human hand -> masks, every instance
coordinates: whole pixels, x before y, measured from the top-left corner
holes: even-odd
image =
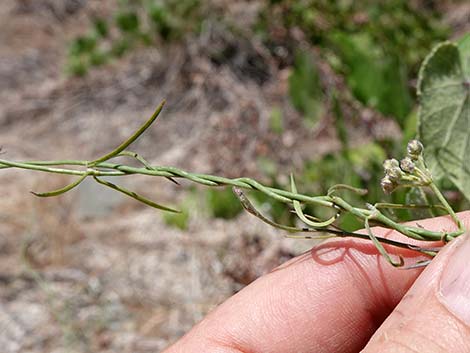
[[[330,353],[367,352],[470,352],[470,237],[464,235],[451,242],[436,257],[426,269],[405,270],[394,268],[384,260],[370,243],[354,239],[337,239],[316,247],[309,252],[290,261],[257,280],[219,306],[182,338],[164,353],[190,352],[229,353],[254,352],[270,353],[303,352]],[[426,228],[438,230],[452,230],[456,228],[447,216],[420,221]],[[402,255],[409,264],[421,259],[413,252],[401,249],[388,248],[392,253]],[[399,239],[400,235],[385,229],[375,228],[374,235]],[[470,211],[459,214],[465,225],[470,223]]]

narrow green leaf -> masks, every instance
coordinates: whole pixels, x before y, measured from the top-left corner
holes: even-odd
[[[366,218],[364,224],[368,234],[373,243],[379,252],[392,266],[397,267],[402,267],[404,264],[404,260],[402,256],[398,254],[398,262],[394,261],[390,255],[386,250],[379,240],[373,233],[370,227],[368,218]]]
[[[65,193],[71,190],[81,184],[91,173],[86,173],[74,182],[69,184],[62,188],[48,192],[40,193],[38,193],[31,191],[32,194],[39,197],[51,197],[60,195]]]
[[[312,227],[317,228],[321,228],[326,227],[330,225],[335,221],[337,217],[335,216],[334,216],[329,219],[325,221],[315,222],[308,218],[307,218],[303,212],[299,201],[295,200],[292,200],[295,212],[299,218],[301,220],[306,224]],[[291,189],[293,193],[297,193],[297,189],[295,183],[293,175],[292,174],[290,175]]]
[[[180,211],[173,209],[169,207],[158,204],[136,193],[125,188],[99,178],[95,177],[93,178],[99,183],[108,187],[112,189],[120,192],[136,200],[154,208],[159,209],[165,211],[176,213],[180,213]]]
[[[143,134],[152,124],[156,120],[163,108],[166,101],[164,99],[157,108],[151,117],[140,127],[136,130],[132,136],[125,141],[114,150],[107,154],[93,161],[89,162],[89,166],[94,166],[102,162],[104,162],[118,155],[123,151]]]
[[[310,230],[304,229],[293,227],[282,225],[270,220],[255,208],[248,198],[239,187],[233,187],[232,190],[235,195],[238,199],[245,210],[256,217],[260,219],[264,222],[276,228],[284,230],[291,232],[305,232]]]

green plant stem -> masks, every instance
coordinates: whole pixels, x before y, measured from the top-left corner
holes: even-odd
[[[188,172],[174,167],[160,166],[152,166],[141,155],[125,150],[146,131],[156,119],[162,110],[164,103],[163,101],[151,117],[126,140],[111,152],[93,161],[77,160],[33,161],[14,162],[0,159],[0,169],[15,168],[65,175],[78,176],[78,179],[62,188],[48,192],[33,194],[44,197],[60,195],[73,189],[88,177],[92,177],[96,182],[126,195],[145,204],[164,211],[179,212],[175,209],[159,204],[123,187],[100,177],[117,177],[129,175],[142,175],[166,178],[176,183],[175,179],[185,179],[192,182],[210,187],[233,187],[236,194],[245,209],[266,223],[277,228],[291,232],[320,233],[313,237],[309,235],[298,237],[325,239],[334,236],[349,236],[363,239],[370,238],[380,253],[386,257],[389,262],[395,266],[403,265],[402,259],[398,262],[394,261],[380,243],[402,247],[432,256],[438,251],[417,247],[410,244],[390,241],[374,236],[370,225],[379,225],[396,231],[412,239],[428,241],[446,240],[457,237],[464,232],[463,225],[433,181],[420,156],[414,177],[421,186],[429,186],[443,206],[427,205],[399,205],[387,203],[379,203],[374,206],[368,204],[366,208],[355,207],[334,193],[340,190],[363,194],[367,191],[341,184],[331,187],[326,196],[311,196],[298,193],[292,175],[291,179],[291,191],[266,186],[256,180],[244,177],[232,179],[213,175]],[[438,232],[402,224],[396,222],[380,212],[379,208],[437,208],[442,207],[447,211],[458,226],[458,230],[453,232]],[[258,191],[276,200],[292,206],[299,219],[310,228],[300,228],[287,226],[273,222],[256,210],[240,189]],[[353,215],[364,223],[368,235],[344,231],[335,224],[338,216],[345,213]],[[327,220],[320,220],[313,215],[303,214],[301,203],[312,204],[333,210],[335,215]],[[141,166],[137,167],[108,162],[115,157],[131,157],[140,162]],[[412,184],[414,186],[415,179],[408,177]],[[331,235],[321,235],[327,232]]]
[[[85,171],[71,170],[70,169],[56,168],[46,167],[39,165],[31,164],[23,162],[13,162],[0,159],[0,163],[2,168],[9,168],[13,167],[23,169],[33,170],[38,171],[50,173],[61,174],[69,175],[82,176],[87,172]]]
[[[373,218],[375,216],[374,212],[373,214],[365,219],[365,227],[370,238],[382,256],[391,264],[395,267],[400,267],[404,265],[404,260],[402,256],[398,256],[400,261],[396,262],[392,258],[377,238],[373,233],[369,225],[369,220]]]
[[[65,165],[74,166],[81,166],[85,167],[90,164],[86,161],[72,160],[16,162],[0,160],[0,169],[11,168],[18,168],[44,172],[78,176],[83,177],[86,175],[100,177],[104,176],[113,177],[138,174],[152,176],[189,179],[194,182],[210,186],[234,186],[250,190],[257,190],[284,202],[290,203],[294,200],[302,202],[330,208],[338,207],[343,210],[351,213],[363,221],[372,214],[370,210],[354,207],[338,196],[310,196],[270,187],[265,186],[260,183],[248,178],[240,178],[232,179],[204,174],[191,173],[172,167],[165,167],[151,166],[151,170],[147,167],[134,167],[106,162],[99,163],[93,168],[89,168],[86,170],[75,170],[56,167]],[[415,239],[424,240],[441,240],[443,235],[442,232],[435,232],[415,227],[406,226],[393,221],[379,212],[379,215],[370,219],[383,225],[396,230]],[[457,236],[460,232],[455,232],[448,234],[451,236]]]
[[[384,203],[377,203],[373,205],[378,209],[433,209],[438,208],[436,209],[446,210],[445,206],[440,205],[424,204],[410,204],[402,205],[404,204]]]
[[[74,160],[42,161],[20,162],[15,162],[0,160],[0,169],[13,168],[25,169],[44,172],[78,176],[82,176],[88,173],[92,176],[121,176],[137,174],[160,177],[167,177],[188,179],[197,183],[209,186],[236,186],[246,189],[259,190],[271,196],[276,194],[276,198],[285,202],[289,202],[293,199],[303,202],[315,204],[326,207],[333,207],[333,203],[329,201],[327,196],[319,196],[313,197],[275,188],[265,186],[255,180],[247,178],[241,178],[231,179],[223,177],[204,174],[191,173],[172,167],[161,167],[155,166],[142,168],[104,162],[97,165],[92,169],[83,171],[61,168],[54,168],[51,166],[81,166],[85,167],[90,164],[86,161]]]
[[[446,210],[449,214],[458,227],[459,230],[463,230],[463,226],[461,222],[458,218],[456,214],[443,195],[434,182],[430,182],[429,186],[443,206],[444,206]]]
[[[371,215],[371,210],[354,207],[338,196],[310,196],[266,186],[250,178],[239,178],[233,179],[205,174],[191,173],[172,167],[164,167],[147,165],[143,167],[136,167],[106,162],[101,162],[94,167],[83,170],[76,170],[57,167],[72,166],[86,167],[90,165],[89,161],[72,160],[17,162],[0,160],[0,169],[17,168],[43,172],[69,175],[82,177],[78,182],[69,185],[61,189],[39,195],[57,195],[70,190],[88,176],[101,177],[116,177],[136,174],[159,177],[187,179],[194,182],[208,186],[233,186],[249,190],[256,190],[283,202],[290,204],[295,200],[301,202],[334,209],[336,211],[341,210],[352,214],[363,221]],[[461,235],[463,231],[461,223],[439,190],[431,182],[430,186],[436,194],[443,206],[451,215],[454,221],[458,221],[459,230],[451,233],[436,232],[421,228],[408,226],[395,222],[379,212],[369,220],[391,229],[394,229],[407,236],[419,240],[440,240]],[[381,206],[395,207],[389,203]],[[415,207],[412,205],[403,205],[404,208],[409,207]],[[168,208],[163,205],[157,208]]]
[[[436,196],[440,202],[449,214],[457,226],[459,230],[463,232],[464,228],[463,225],[452,208],[447,201],[435,183],[430,172],[426,166],[424,159],[422,155],[420,155],[417,160],[416,163],[417,168],[415,170],[415,174],[418,175],[433,192]]]
[[[303,212],[299,201],[295,200],[292,201],[294,208],[295,212],[299,218],[301,220],[307,225],[318,229],[319,228],[324,228],[334,223],[337,217],[337,215],[334,216],[327,220],[323,221],[314,221],[306,217]],[[297,189],[295,183],[293,175],[291,173],[290,177],[291,183],[291,189],[293,193],[297,193]]]

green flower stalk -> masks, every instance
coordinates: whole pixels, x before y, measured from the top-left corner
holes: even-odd
[[[381,181],[383,192],[389,193],[400,187],[429,188],[436,196],[441,205],[423,204],[392,204],[388,203],[366,204],[362,207],[352,205],[338,195],[340,191],[352,192],[363,196],[368,191],[341,184],[332,186],[325,196],[312,196],[303,194],[298,191],[292,175],[290,191],[267,186],[253,179],[244,177],[231,179],[219,176],[189,172],[173,167],[153,166],[140,155],[127,149],[156,121],[166,102],[162,102],[151,117],[125,141],[112,151],[91,161],[81,160],[29,161],[17,162],[0,159],[0,169],[16,168],[42,172],[70,175],[78,177],[75,181],[59,189],[47,192],[32,192],[39,197],[53,197],[71,191],[87,178],[92,178],[98,183],[130,197],[151,207],[167,212],[179,212],[173,208],[160,204],[110,181],[110,177],[117,179],[122,176],[138,174],[165,178],[174,183],[179,179],[186,179],[192,182],[210,187],[232,187],[235,195],[247,211],[269,225],[288,232],[288,238],[324,239],[334,237],[353,237],[363,239],[369,239],[390,264],[401,268],[404,264],[403,258],[394,259],[387,251],[385,245],[413,250],[432,257],[440,249],[420,247],[404,242],[395,241],[375,236],[371,226],[376,225],[395,230],[409,238],[424,241],[448,241],[464,233],[464,227],[434,182],[423,158],[423,146],[418,140],[412,140],[407,147],[407,156],[402,160],[391,159],[384,162],[385,177]],[[437,232],[418,227],[403,225],[386,216],[381,210],[386,209],[423,209],[437,208],[445,210],[452,218],[458,227],[455,232]],[[261,192],[278,201],[285,203],[298,217],[303,226],[293,227],[275,223],[254,207],[243,190]],[[345,214],[351,214],[364,223],[367,234],[352,232],[341,229],[337,223],[337,218]],[[303,205],[311,204],[333,210],[333,216],[327,219],[320,219],[315,216],[303,213]],[[134,167],[121,164],[112,163],[113,158],[123,156],[134,158],[140,163],[141,167]],[[427,263],[420,262],[410,267],[422,266]],[[109,177],[105,181],[102,177]]]

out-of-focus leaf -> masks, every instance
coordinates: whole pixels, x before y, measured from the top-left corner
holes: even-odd
[[[263,174],[272,178],[275,178],[279,172],[277,164],[272,160],[266,157],[259,157],[257,160],[257,165]]]
[[[467,79],[470,77],[470,33],[468,33],[459,40],[458,45],[460,54],[460,58],[462,65],[462,69],[464,74]]]
[[[392,115],[396,117],[400,123],[404,120],[411,108],[411,99],[406,82],[406,69],[397,57],[393,55],[385,53],[380,46],[374,43],[371,36],[366,33],[353,35],[340,32],[332,34],[331,39],[337,47],[341,57],[346,66],[346,79],[349,86],[354,94],[361,102],[374,108],[387,115]]]
[[[357,147],[350,150],[349,156],[351,160],[353,166],[357,168],[368,169],[376,165],[382,166],[382,162],[386,159],[386,153],[383,148],[379,145],[375,143],[369,143]]]
[[[367,34],[353,35],[339,32],[330,37],[338,48],[341,56],[347,67],[346,77],[348,84],[357,98],[366,104],[375,107],[379,103],[381,87],[384,83],[381,81],[382,75],[381,63],[379,62],[380,54],[377,47],[375,47]]]
[[[274,107],[271,112],[271,113],[269,121],[270,129],[277,134],[282,134],[282,133],[284,129],[283,118],[283,114],[280,108],[278,107]]]
[[[66,69],[67,73],[71,75],[76,76],[82,77],[82,76],[86,75],[87,71],[88,71],[88,67],[83,59],[79,57],[74,57],[70,58]]]
[[[237,216],[243,209],[239,201],[233,194],[230,188],[220,190],[210,189],[207,192],[207,205],[212,216],[216,218],[231,219]]]
[[[96,18],[98,19],[95,19],[93,24],[95,32],[97,35],[98,36],[104,38],[108,36],[109,32],[108,24],[107,23],[104,19],[100,18]]]
[[[409,113],[404,122],[403,135],[402,139],[403,143],[401,144],[405,145],[411,140],[416,138],[417,133],[418,117],[418,113],[416,109],[414,109]]]
[[[112,44],[111,53],[112,55],[116,57],[120,57],[124,55],[131,47],[131,43],[128,39],[124,37],[116,41]]]
[[[400,61],[398,57],[391,55],[384,54],[385,56],[382,60],[382,70],[383,79],[380,92],[380,96],[377,109],[386,115],[392,115],[396,117],[401,126],[410,112],[412,108],[412,100],[408,86],[406,68]]]
[[[131,11],[122,11],[124,12],[119,12],[116,16],[115,20],[118,27],[121,31],[126,32],[135,32],[138,30],[139,26],[139,18],[135,12]]]
[[[313,58],[309,53],[301,52],[296,57],[292,73],[289,78],[289,93],[293,106],[300,112],[304,114],[306,119],[314,122],[318,120],[323,111],[322,98],[323,94],[321,89],[319,75]]]
[[[349,213],[346,213],[340,217],[338,221],[341,229],[352,232],[357,230],[363,228],[364,226],[363,222],[359,221],[355,216]]]
[[[88,53],[94,50],[96,46],[97,42],[95,37],[93,36],[79,36],[72,42],[69,48],[69,54],[72,56],[78,56],[83,54]]]
[[[101,50],[95,50],[91,52],[89,58],[90,64],[93,66],[100,66],[104,64],[108,61],[109,57],[109,54]]]
[[[425,205],[429,203],[423,191],[418,188],[411,188],[406,194],[406,204],[412,204]],[[424,209],[410,209],[409,211],[412,216],[412,219],[420,219],[429,218],[434,216],[431,209],[422,208]]]
[[[470,43],[468,38],[464,38],[459,45],[449,42],[445,42],[438,45],[425,60],[420,70],[418,85],[418,95],[420,99],[419,126],[419,136],[425,147],[425,158],[434,177],[439,180],[445,177],[451,180],[464,195],[468,199],[470,199],[470,167],[468,161],[470,154],[470,75],[468,63],[470,59]]]
[[[148,15],[153,22],[157,25],[166,24],[168,21],[168,10],[166,9],[162,6],[157,4],[152,4],[148,9]]]

